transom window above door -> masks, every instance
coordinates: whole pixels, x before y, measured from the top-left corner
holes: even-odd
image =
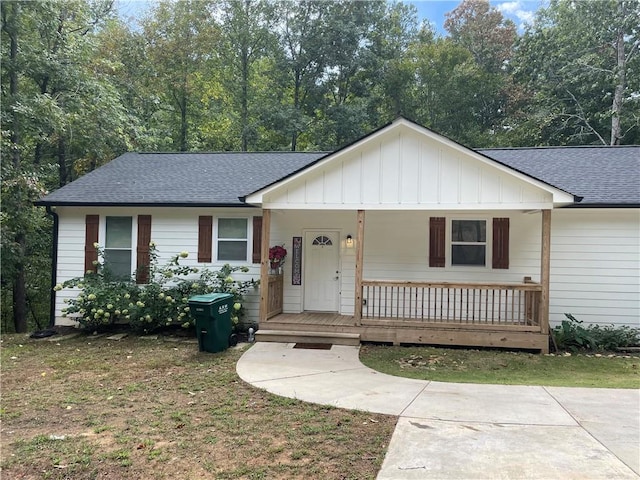
[[[333,244],[331,239],[328,237],[324,235],[320,235],[315,238],[314,239],[312,243],[313,246],[330,246]]]

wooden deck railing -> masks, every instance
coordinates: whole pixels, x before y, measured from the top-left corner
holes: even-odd
[[[283,274],[268,275],[269,282],[268,289],[267,314],[266,318],[270,318],[282,312],[283,310]]]
[[[363,310],[362,319],[415,321],[429,323],[483,324],[540,326],[539,303],[542,289],[540,284],[528,281],[524,283],[459,283],[437,282],[404,282],[363,280],[362,285]]]

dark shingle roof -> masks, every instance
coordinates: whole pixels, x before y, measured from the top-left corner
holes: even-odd
[[[544,181],[560,189],[583,198],[579,205],[607,205],[636,206],[640,205],[640,146],[619,146],[613,147],[597,146],[571,147],[507,148],[501,149],[483,149],[477,151],[517,170]]]
[[[244,205],[238,197],[259,189],[320,158],[327,154],[320,152],[275,152],[261,153],[227,152],[223,153],[127,153],[44,197],[38,204],[45,205],[130,205],[240,206]]]
[[[328,153],[322,152],[264,152],[260,153],[228,152],[224,153],[127,153],[41,199],[38,205],[58,205],[221,206],[244,206],[239,198],[273,183],[315,162]],[[640,206],[640,146],[622,147],[558,147],[483,149],[477,151],[519,171],[572,194],[583,198],[579,205]]]

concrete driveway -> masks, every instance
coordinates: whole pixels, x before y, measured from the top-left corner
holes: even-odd
[[[278,395],[338,407],[394,415],[400,417],[377,479],[410,479],[640,479],[640,390],[461,384],[422,381],[391,376],[371,370],[360,363],[357,347],[335,345],[329,350],[293,349],[293,344],[277,343],[257,343],[244,353],[237,365],[238,375],[250,384]]]

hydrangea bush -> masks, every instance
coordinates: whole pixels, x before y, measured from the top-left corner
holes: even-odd
[[[114,278],[104,264],[104,253],[98,244],[94,245],[98,253],[97,272],[87,272],[85,276],[72,279],[56,286],[54,290],[77,287],[82,290],[76,298],[68,300],[68,304],[63,310],[63,315],[72,317],[88,330],[100,330],[117,323],[128,323],[136,332],[147,333],[174,325],[180,325],[185,328],[193,326],[195,322],[189,311],[188,299],[194,295],[217,292],[233,294],[234,305],[231,318],[235,328],[245,313],[243,302],[244,296],[252,289],[256,288],[259,282],[255,280],[240,281],[233,278],[235,271],[248,272],[248,267],[233,267],[227,264],[217,271],[181,265],[180,260],[188,257],[188,252],[182,252],[174,256],[163,266],[158,266],[158,253],[155,245],[152,241],[150,248],[149,283],[142,285],[135,284],[135,276],[125,280]]]

